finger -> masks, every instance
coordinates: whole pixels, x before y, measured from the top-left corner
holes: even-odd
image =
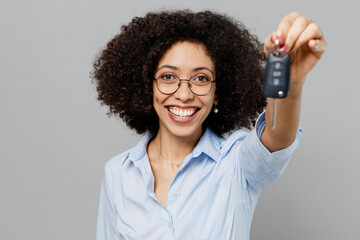
[[[270,40],[273,45],[275,42],[275,41],[277,34],[278,33],[274,32],[270,35]]]
[[[319,26],[313,22],[311,22],[301,34],[296,41],[292,49],[293,52],[297,50],[297,49],[305,44],[306,44],[312,39],[323,39],[324,37],[322,32]]]
[[[296,12],[293,12],[287,15],[283,18],[278,26],[276,33],[278,37],[282,36],[285,39],[287,35],[289,30],[293,24],[295,20],[299,17],[300,17],[300,14]],[[280,40],[280,44],[282,45],[285,43],[281,41]]]
[[[311,51],[319,58],[323,55],[326,50],[327,44],[325,39],[323,38],[321,39],[312,39],[308,42],[308,46]]]
[[[313,19],[302,16],[299,16],[293,23],[293,24],[289,30],[287,35],[286,38],[284,47],[285,49],[284,51],[288,50],[286,51],[290,52],[293,51],[293,48],[295,44],[304,31],[306,31],[306,30],[311,23],[313,23]]]
[[[265,39],[264,46],[264,51],[267,57],[271,52],[272,52],[276,50],[276,48],[273,38],[274,35],[273,34],[269,36]]]
[[[279,36],[278,36],[277,32],[273,32],[271,35],[266,38],[264,46],[264,50],[267,56],[270,52],[272,52],[278,49],[275,43],[276,39],[280,40],[279,41],[279,46],[283,45],[285,41],[283,40],[285,40],[283,35]]]
[[[275,40],[277,39],[279,40],[279,44],[281,45],[284,44],[284,35],[278,35],[278,34],[277,32],[273,32],[271,36],[271,43],[275,44]]]

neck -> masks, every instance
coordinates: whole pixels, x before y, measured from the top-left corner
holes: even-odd
[[[185,157],[192,152],[199,140],[203,132],[202,128],[191,136],[183,136],[179,137],[174,135],[160,127],[158,132],[154,140],[159,148],[160,152],[164,159],[162,160],[166,161],[166,159],[172,161],[170,162],[181,164]]]

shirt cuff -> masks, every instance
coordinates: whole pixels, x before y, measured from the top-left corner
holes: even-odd
[[[267,152],[266,154],[269,155],[278,155],[278,158],[286,152],[288,152],[291,154],[284,154],[290,157],[297,147],[301,138],[302,134],[302,128],[300,127],[298,127],[297,134],[294,140],[291,145],[283,149],[270,153],[268,149],[264,146],[260,140],[261,135],[264,130],[265,126],[265,111],[261,113],[258,118],[255,125],[255,131],[257,135],[258,141],[257,141],[260,148],[261,148]]]
[[[258,118],[255,125],[256,132],[259,139],[260,139],[260,137],[264,129],[265,125],[265,112],[262,112],[260,116]]]

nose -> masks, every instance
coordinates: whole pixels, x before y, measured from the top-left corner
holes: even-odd
[[[194,98],[194,94],[192,92],[189,87],[189,82],[187,81],[180,81],[179,83],[180,85],[178,89],[174,94],[174,97],[184,102],[185,102]]]

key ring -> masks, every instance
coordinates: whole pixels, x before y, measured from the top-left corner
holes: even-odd
[[[279,40],[277,36],[275,40],[276,50],[275,55],[279,55],[280,49]]]

